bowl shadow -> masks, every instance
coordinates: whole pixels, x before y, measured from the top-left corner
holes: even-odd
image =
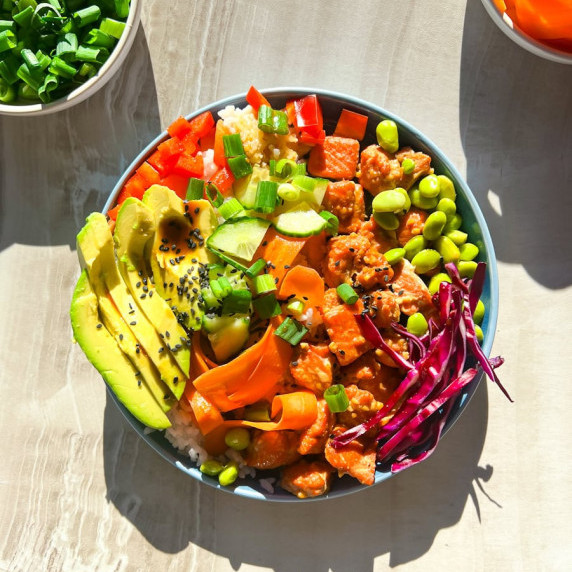
[[[68,245],[75,250],[75,234],[84,225],[86,214],[101,209],[119,177],[139,151],[160,129],[159,109],[150,56],[144,31],[141,25],[137,32],[132,48],[122,66],[104,87],[86,100],[67,110],[43,116],[23,117],[0,116],[0,155],[3,159],[0,175],[0,252],[14,243],[42,246]]]
[[[572,105],[572,69],[568,66],[548,61],[530,54],[507,38],[488,16],[480,0],[468,0],[465,17],[460,73],[460,132],[467,163],[467,182],[477,199],[489,226],[498,259],[507,263],[520,264],[535,281],[552,290],[572,285],[572,241],[562,241],[563,229],[568,228],[572,207],[572,164],[569,159],[572,154]]]

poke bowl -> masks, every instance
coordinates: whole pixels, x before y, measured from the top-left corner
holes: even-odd
[[[96,273],[99,255],[91,246],[95,243],[109,249],[108,259],[125,265],[121,273],[139,299],[148,299],[155,288],[166,302],[186,297],[201,303],[177,318],[187,332],[178,344],[169,340],[180,338],[165,329],[159,336],[169,350],[190,347],[190,383],[170,402],[169,411],[158,416],[168,417],[170,428],[160,422],[155,431],[144,421],[149,410],[133,408],[128,398],[107,377],[109,395],[139,436],[168,462],[198,481],[242,497],[284,502],[331,498],[355,492],[378,483],[431,454],[440,436],[450,428],[467,405],[483,376],[468,348],[491,377],[498,379],[492,370],[503,362],[499,357],[489,361],[498,312],[498,290],[495,254],[488,229],[474,196],[453,165],[436,146],[412,126],[382,108],[356,98],[325,90],[300,88],[277,88],[259,92],[252,87],[249,93],[223,99],[177,120],[142,151],[116,184],[101,212],[108,214],[93,213],[78,236],[78,251],[83,269],[72,303],[72,322],[75,337],[91,362],[101,371],[101,351],[92,352],[79,322],[84,309],[79,304],[88,294],[97,314],[97,298],[85,289],[91,279],[84,276]],[[474,254],[464,258],[470,270],[461,277],[459,256],[445,267],[453,278],[443,277],[443,259],[449,255],[440,253],[423,282],[414,272],[421,272],[423,263],[415,260],[415,254],[443,246],[441,238],[427,244],[435,248],[406,252],[396,241],[396,226],[392,226],[406,211],[422,217],[428,230],[429,211],[436,212],[437,199],[429,201],[426,214],[416,206],[420,200],[415,174],[407,174],[410,192],[396,190],[397,182],[389,183],[388,191],[414,197],[405,208],[400,198],[377,189],[365,194],[358,180],[371,188],[379,183],[379,173],[367,161],[367,153],[393,160],[401,153],[396,177],[414,169],[405,159],[424,169],[421,178],[432,175],[430,181],[440,180],[442,189],[454,187],[454,209],[448,213],[460,223],[449,228],[459,239],[459,245],[470,244]],[[340,451],[389,422],[400,406],[409,404],[409,417],[402,418],[399,459],[375,464],[378,447],[369,437],[364,473],[353,474],[353,457],[343,458],[336,467],[338,475],[327,478],[314,496],[287,484],[280,462],[294,467],[298,461],[306,471],[315,461],[323,470],[323,454],[330,445],[330,461]],[[412,411],[403,381],[418,366],[411,365],[415,353],[418,365],[435,350],[430,344],[439,338],[437,323],[455,323],[461,328],[463,349],[449,351],[449,357],[467,353],[465,373],[451,362],[442,368],[450,372],[445,393],[431,389],[423,402],[424,412]],[[161,274],[146,275],[145,268],[127,257],[133,229],[147,241],[146,254],[155,249],[163,270],[191,263],[202,269],[194,285],[184,272],[178,283],[170,282]],[[351,146],[359,158],[359,172],[337,177],[337,181],[325,179],[324,149],[331,143]],[[182,249],[169,228],[176,225],[172,219],[159,219],[156,225],[139,216],[164,216],[175,207],[191,226],[185,241],[195,253],[206,246],[219,257],[202,263]],[[377,384],[379,371],[390,372],[383,402],[370,400],[361,411],[357,405],[363,395],[352,376],[372,371]],[[286,121],[296,126],[296,145],[263,147],[264,156],[254,157],[261,147],[251,147],[247,130],[254,127],[257,141],[277,140],[276,125],[290,113]],[[334,250],[355,261],[360,244],[378,256],[376,268],[361,267],[358,276],[350,264],[347,281],[335,275],[348,265],[332,258]],[[362,424],[352,423],[354,432],[363,426],[363,431],[350,437],[349,425],[333,428],[337,414],[355,418],[365,410],[369,412]],[[429,324],[421,314],[422,302],[412,303],[407,286],[408,275],[421,289]],[[323,271],[326,278],[318,295],[309,286],[301,295],[291,274],[306,285]],[[378,302],[385,297],[399,296],[402,304],[389,318]],[[420,431],[421,417],[411,423],[412,414],[429,415],[430,409],[438,419],[428,432]],[[183,160],[185,135],[196,129],[202,130],[204,141],[192,138],[190,156]],[[292,449],[291,437],[297,444],[288,462],[268,457],[265,453]],[[307,434],[321,414],[329,419],[324,435]],[[389,340],[394,331],[402,337],[395,351],[380,339],[379,331]],[[269,255],[276,240],[289,243],[275,248],[288,250],[290,258]],[[478,299],[485,310],[475,326],[468,308],[474,310]],[[258,129],[264,111],[269,127],[261,128],[264,136],[257,132],[251,116],[258,116]],[[98,314],[97,333],[107,335],[105,342],[115,344]],[[324,243],[312,253],[303,249],[311,237]],[[457,318],[437,317],[439,302],[444,313],[457,306]],[[134,297],[126,307],[126,320],[130,321],[138,303]],[[334,204],[337,190],[354,206]],[[399,202],[398,207],[379,206],[379,197]],[[243,171],[245,161],[268,171],[265,175],[246,166],[247,174]],[[196,230],[205,220],[207,210],[209,236]],[[236,346],[236,332],[247,324],[241,345]],[[145,206],[158,205],[161,215],[149,215]],[[126,342],[118,331],[108,327],[119,345]],[[375,245],[387,235],[394,242],[383,248]],[[300,454],[303,438],[310,437],[311,446]],[[175,156],[170,165],[181,164],[174,172],[167,165],[174,148]],[[400,139],[396,148],[387,151],[382,145],[394,145],[393,137]],[[413,239],[425,241],[420,230],[412,232]],[[376,414],[378,419],[369,429],[364,424]],[[479,282],[478,292],[470,294],[471,283]],[[282,177],[288,183],[263,184]],[[259,189],[271,187],[271,200]],[[223,477],[230,466],[234,472],[226,482]],[[320,114],[318,129],[309,119]],[[420,318],[423,323],[417,332],[413,319]],[[246,288],[235,277],[253,282]],[[258,459],[250,464],[244,460],[249,454]],[[102,235],[88,227],[98,224]],[[347,194],[347,179],[355,179]],[[244,305],[244,289],[251,289]],[[379,294],[379,288],[387,288],[391,293]],[[217,153],[221,164],[217,166],[213,159]],[[204,436],[198,428],[206,422]],[[307,204],[315,199],[322,207]],[[337,472],[328,464],[327,474]],[[330,212],[319,211],[327,203]],[[295,241],[303,241],[291,253]],[[385,330],[378,329],[379,320],[384,323]],[[316,441],[321,441],[320,450],[315,450]],[[249,231],[236,230],[247,224]],[[136,343],[137,358],[142,348]],[[461,303],[461,289],[467,295]],[[140,378],[133,387],[143,386]],[[248,244],[256,234],[254,246]],[[138,253],[143,251],[139,240]]]
[[[28,2],[10,12],[2,12],[1,17],[6,28],[1,33],[8,36],[3,39],[3,50],[0,54],[0,114],[19,117],[45,115],[67,109],[85,100],[102,88],[115,74],[126,58],[133,44],[141,16],[141,0],[124,0],[98,5],[85,1],[79,0],[69,4]]]

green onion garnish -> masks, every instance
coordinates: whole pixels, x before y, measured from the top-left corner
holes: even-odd
[[[282,111],[274,110],[270,107],[266,105],[260,105],[258,112],[258,126],[260,130],[266,133],[272,133],[284,135],[289,133],[287,114]]]
[[[241,155],[245,155],[245,153],[241,138],[239,133],[223,135],[222,139],[223,143],[225,157],[228,158],[236,157]]]
[[[249,311],[252,295],[250,291],[246,289],[233,289],[230,293],[223,301],[222,314],[246,313]]]
[[[117,39],[121,37],[125,28],[125,23],[120,21],[115,20],[110,18],[104,18],[100,25],[100,30],[104,33]]]
[[[300,191],[290,183],[281,183],[278,188],[277,193],[279,198],[285,201],[292,202],[299,200],[300,196]]]
[[[269,164],[269,172],[270,176],[276,176],[276,169],[277,161],[274,159],[270,159]]]
[[[56,56],[52,60],[48,68],[51,73],[59,76],[66,79],[70,79],[74,77],[78,70],[74,67],[65,62],[64,60]]]
[[[104,32],[99,29],[93,29],[88,32],[87,36],[83,40],[85,44],[90,45],[96,46],[103,47],[110,49],[114,46],[116,42],[116,38]]]
[[[296,162],[292,160],[286,159],[282,159],[277,162],[275,169],[275,175],[283,179],[286,179],[291,176],[296,168]]]
[[[274,332],[275,335],[294,346],[300,342],[308,331],[308,329],[302,324],[296,320],[290,317],[287,317]]]
[[[278,183],[271,181],[259,181],[258,184],[254,206],[254,210],[261,213],[268,214],[273,212],[276,206],[277,200]]]
[[[15,34],[10,30],[5,30],[0,33],[0,53],[16,48],[17,42]]]
[[[216,249],[211,247],[207,243],[207,249],[209,250],[219,257],[223,261],[237,269],[243,273],[247,273],[247,267],[238,262],[232,258]]]
[[[244,208],[240,202],[235,198],[233,197],[226,200],[218,209],[221,216],[226,220],[231,218],[242,212],[244,212]]]
[[[264,259],[260,258],[255,262],[247,269],[245,273],[247,277],[251,278],[251,279],[258,275],[265,268],[267,263]]]
[[[277,290],[275,279],[272,275],[268,274],[262,274],[254,277],[254,286],[255,292],[259,295],[271,292]]]
[[[96,48],[85,46],[79,46],[75,54],[75,60],[84,62],[95,63],[101,63],[106,60],[110,53],[104,48]]]
[[[205,184],[204,180],[196,178],[190,178],[188,184],[186,194],[186,201],[199,200],[203,198],[204,194],[204,190]]]
[[[346,411],[349,405],[349,401],[344,386],[340,384],[336,384],[331,386],[325,390],[324,397],[330,410],[334,413],[338,413]]]
[[[215,183],[207,183],[205,191],[205,195],[213,207],[217,208],[223,204],[224,198]]]
[[[129,11],[129,0],[114,0],[115,6],[115,11],[118,17],[123,18],[127,18]]]
[[[17,13],[12,16],[14,21],[22,28],[27,28],[30,26],[34,13],[34,9],[32,6],[28,6]]]
[[[268,294],[268,295],[257,298],[253,300],[253,305],[255,310],[261,319],[268,319],[277,315],[281,314],[281,307],[276,298],[275,294]]]
[[[14,21],[6,20],[0,20],[0,32],[2,32],[6,30],[10,30],[14,33],[16,30],[16,25]]]
[[[16,92],[13,86],[9,85],[8,83],[1,79],[0,80],[0,102],[5,103],[10,103],[14,100],[16,96]]]
[[[332,213],[328,211],[320,211],[320,216],[326,220],[326,224],[325,231],[332,236],[336,236],[338,233],[339,224],[339,220],[337,216]]]
[[[338,294],[345,304],[355,304],[359,298],[358,294],[355,291],[349,284],[343,283],[336,288]]]
[[[201,295],[205,304],[210,308],[215,308],[221,304],[220,300],[215,296],[211,288],[205,288],[201,289]]]
[[[33,51],[27,48],[23,48],[21,52],[21,56],[24,61],[28,67],[29,70],[33,73],[38,71],[41,69],[41,65]]]
[[[81,28],[98,21],[101,16],[101,11],[99,6],[93,5],[85,8],[81,9],[76,12],[72,14],[73,22],[80,28]]]
[[[250,164],[245,155],[239,155],[237,156],[228,158],[228,165],[233,174],[236,179],[240,179],[252,173],[253,171],[252,165]]]
[[[305,307],[305,303],[301,300],[294,298],[287,305],[287,310],[292,313],[298,315],[303,313]]]
[[[42,102],[46,103],[51,101],[51,92],[57,89],[59,83],[58,81],[58,77],[52,74],[46,74],[42,85],[38,90],[38,94]]]
[[[61,57],[68,55],[73,56],[79,47],[79,43],[76,34],[72,33],[66,33],[63,38],[58,41],[56,48],[56,56]]]
[[[281,135],[286,135],[289,133],[288,120],[287,114],[285,112],[277,110],[273,110],[273,133]]]
[[[308,192],[312,193],[316,187],[317,181],[315,178],[310,177],[306,175],[295,175],[291,181],[293,185],[301,191]]]
[[[10,55],[2,61],[0,61],[0,77],[6,82],[11,85],[18,81],[17,71],[19,67],[19,61],[17,57],[13,55]]]
[[[229,295],[233,290],[232,286],[228,279],[224,276],[222,276],[217,279],[213,280],[212,279],[209,283],[211,289],[215,297],[219,299],[222,299]]]

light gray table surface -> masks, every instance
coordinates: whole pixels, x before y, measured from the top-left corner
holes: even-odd
[[[39,118],[0,118],[0,571],[170,570],[254,571],[489,570],[569,570],[572,562],[571,364],[572,316],[572,67],[543,61],[512,44],[488,18],[479,0],[354,1],[144,0],[142,22],[132,50],[120,72],[96,96],[66,112]],[[493,352],[507,358],[499,374],[516,402],[511,405],[493,385],[482,383],[464,414],[428,461],[364,492],[327,502],[287,505],[236,498],[199,484],[165,463],[132,430],[106,395],[104,384],[72,339],[68,313],[71,293],[79,273],[74,238],[88,213],[101,209],[117,178],[142,148],[176,117],[220,98],[246,91],[251,84],[264,88],[285,85],[331,89],[369,100],[408,120],[442,148],[467,179],[487,219],[499,259],[500,312]]]

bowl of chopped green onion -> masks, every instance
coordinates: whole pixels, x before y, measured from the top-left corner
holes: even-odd
[[[42,115],[66,109],[86,99],[106,84],[121,65],[132,46],[139,22],[141,5],[140,0],[48,0],[42,3],[35,0],[0,0],[0,114],[20,116]]]

